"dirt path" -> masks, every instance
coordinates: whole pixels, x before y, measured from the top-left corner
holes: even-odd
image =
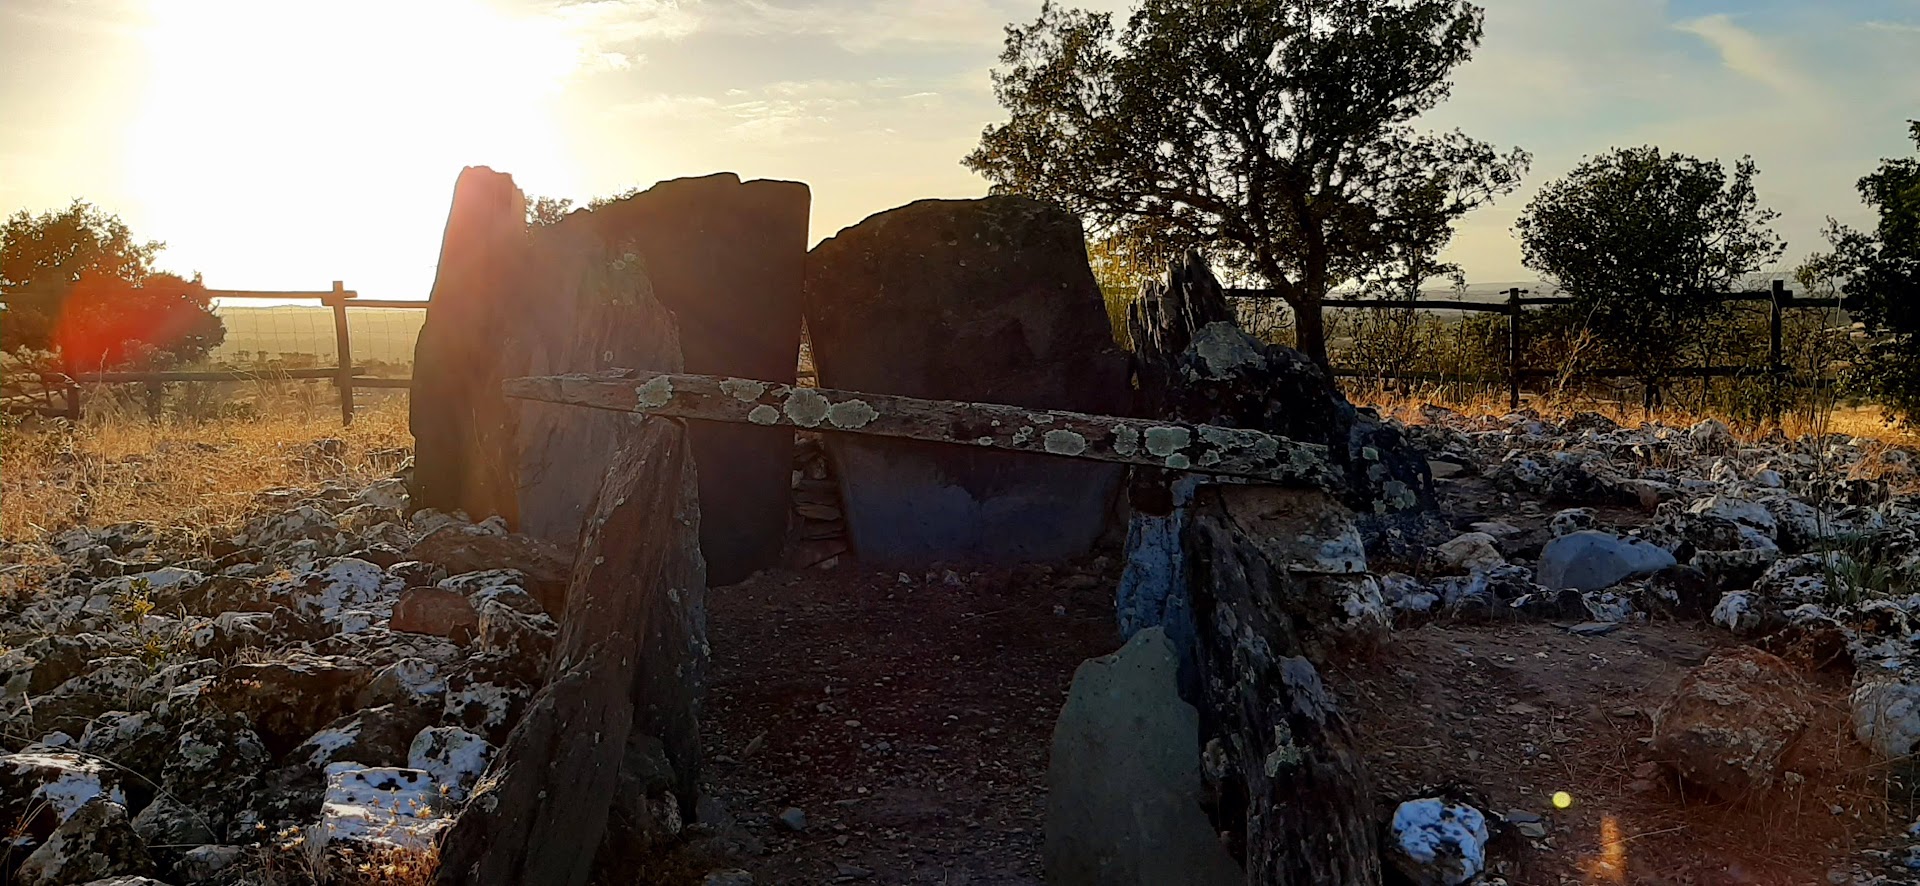
[[[771,573],[710,593],[709,605],[713,660],[706,719],[712,788],[764,854],[748,860],[757,883],[872,882],[994,885],[1039,883],[1046,758],[1053,723],[1077,664],[1118,647],[1111,596],[1119,567],[1104,560],[1082,572],[1031,568],[977,575],[852,572]],[[805,812],[805,831],[793,832],[777,819],[789,807]]]
[[[1038,884],[1049,736],[1075,667],[1118,646],[1111,599],[1120,568],[1111,552],[1080,568],[1027,567],[985,574],[877,572],[854,564],[832,571],[772,572],[710,594],[712,665],[706,722],[711,788],[737,820],[732,844],[757,883],[853,883]],[[1706,625],[1663,622],[1623,626],[1602,636],[1580,636],[1548,623],[1510,621],[1490,624],[1438,623],[1396,631],[1382,650],[1328,667],[1331,684],[1356,724],[1385,813],[1397,799],[1455,791],[1497,817],[1519,814],[1494,840],[1495,872],[1513,886],[1586,883],[1658,886],[1794,886],[1821,882],[1903,829],[1907,809],[1891,807],[1885,773],[1868,764],[1849,731],[1844,675],[1812,675],[1818,719],[1783,768],[1797,781],[1763,799],[1730,805],[1682,789],[1646,748],[1654,712],[1686,672],[1733,638]],[[1443,485],[1449,513],[1458,525],[1495,515],[1519,524],[1536,552],[1550,508],[1518,507],[1476,477]],[[805,813],[805,828],[795,832],[779,820],[790,807]],[[1571,808],[1554,809],[1555,791],[1571,794]],[[1603,511],[1603,525],[1625,517]]]

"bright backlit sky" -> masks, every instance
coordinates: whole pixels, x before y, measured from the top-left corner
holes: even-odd
[[[510,172],[531,193],[586,197],[667,178],[720,171],[806,181],[813,187],[813,239],[915,198],[978,196],[986,185],[958,164],[984,125],[1001,118],[988,81],[1005,23],[1033,19],[1040,0],[411,0],[0,0],[0,212],[50,209],[82,196],[124,216],[138,235],[168,241],[163,267],[201,273],[217,288],[315,289],[339,278],[368,297],[423,297],[429,285],[451,185],[461,165],[484,164]],[[1782,212],[1789,261],[1817,247],[1824,217],[1865,221],[1851,184],[1881,157],[1910,152],[1904,120],[1920,116],[1920,0],[1488,0],[1487,40],[1431,123],[1536,153],[1531,183],[1564,174],[1583,154],[1639,143],[1725,159],[1754,154],[1763,201]],[[1531,188],[1467,219],[1451,255],[1475,282],[1526,279],[1509,228]],[[1081,5],[1123,9],[1125,0],[1096,0]]]

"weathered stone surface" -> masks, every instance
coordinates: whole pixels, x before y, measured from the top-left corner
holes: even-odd
[[[423,395],[412,404],[418,456],[411,506],[501,515],[517,530],[571,549],[614,451],[637,419],[537,403],[506,404],[498,391],[501,378],[625,368],[702,372],[792,383],[799,347],[801,287],[810,199],[804,184],[740,180],[731,174],[665,182],[642,193],[528,232],[521,221],[523,200],[509,177],[469,168],[456,187],[428,320],[415,354]],[[709,503],[702,543],[719,581],[730,582],[776,562],[784,538],[791,434],[771,428],[708,425],[690,428],[697,459],[715,466],[700,481]]]
[[[517,480],[511,458],[513,429],[510,410],[498,392],[499,381],[514,368],[501,351],[509,342],[516,318],[509,302],[517,298],[527,265],[525,199],[510,176],[484,167],[467,167],[456,180],[427,315],[416,341],[409,423],[416,445],[410,507],[465,511],[476,519],[495,514],[517,516]]]
[[[409,768],[426,772],[446,801],[457,804],[464,801],[487,768],[496,749],[482,736],[457,727],[429,727],[419,731],[409,745],[405,765]]]
[[[1390,824],[1388,858],[1413,886],[1460,886],[1476,879],[1487,867],[1486,850],[1489,834],[1485,815],[1473,806],[1446,802],[1438,797],[1405,801],[1396,809]]]
[[[643,192],[568,218],[557,230],[579,224],[609,242],[625,239],[637,245],[656,298],[674,315],[685,371],[793,384],[800,344],[802,290],[811,199],[809,187],[799,182],[764,180],[742,182],[732,173],[664,181]],[[776,565],[785,537],[793,440],[789,430],[695,422],[687,428],[699,474],[702,519],[701,546],[713,585],[732,584],[757,570]],[[582,513],[605,470],[591,476]],[[579,450],[556,450],[555,454],[577,461]]]
[[[525,535],[492,533],[475,526],[456,524],[439,528],[429,533],[413,546],[410,554],[415,560],[441,566],[452,577],[481,572],[512,570],[518,573],[516,584],[533,593],[548,613],[559,613],[564,607],[565,588],[571,566],[571,541],[563,545]]]
[[[1136,513],[1184,521],[1171,549],[1183,568],[1140,571],[1147,580],[1170,572],[1187,583],[1173,592],[1194,616],[1197,683],[1210,819],[1245,867],[1247,882],[1298,884],[1380,882],[1379,827],[1364,759],[1310,658],[1364,625],[1383,626],[1387,611],[1379,582],[1365,573],[1368,554],[1352,512],[1320,490],[1201,485],[1186,506],[1178,505],[1180,483],[1136,471],[1131,493]],[[1326,447],[1331,468],[1344,475],[1347,504],[1391,525],[1423,512],[1433,497],[1427,461],[1391,428],[1371,421],[1340,398],[1326,375],[1295,352],[1264,345],[1235,328],[1220,287],[1198,254],[1191,252],[1165,283],[1146,287],[1128,312],[1141,415],[1252,429]]]
[[[62,751],[38,751],[0,755],[0,815],[13,826],[29,833],[45,834],[94,798],[104,798],[122,804],[126,802],[119,771],[97,760]]]
[[[631,860],[599,857],[631,743],[643,735],[659,739],[672,774],[669,781],[679,815],[691,816],[697,796],[699,758],[698,705],[706,659],[704,565],[697,551],[698,503],[692,463],[680,424],[650,419],[616,460],[602,491],[578,558],[561,637],[548,680],[508,738],[496,764],[500,777],[484,780],[441,846],[440,884],[584,883],[597,863],[615,869]]]
[[[1124,356],[1112,343],[1102,299],[1087,263],[1083,234],[1077,219],[1060,209],[1024,197],[992,197],[979,200],[925,200],[875,215],[816,246],[806,259],[807,322],[822,386],[851,390],[1121,415],[1128,406]],[[831,436],[826,441],[837,467],[854,551],[868,561],[909,565],[936,561],[1012,562],[1066,557],[1086,551],[1106,526],[1121,471],[1111,466],[912,443]]]
[[[327,766],[319,826],[319,838],[327,845],[341,844],[360,849],[421,851],[433,845],[439,834],[453,824],[450,819],[438,815],[434,807],[435,791],[427,774],[418,770],[392,767],[363,767],[348,761]]]
[[[1920,747],[1920,675],[1909,670],[1887,673],[1863,672],[1850,696],[1853,729],[1855,737],[1885,760],[1898,761],[1906,759]]]
[[[243,847],[234,845],[206,844],[187,850],[173,865],[173,875],[188,883],[198,883],[212,881],[230,869],[242,859],[246,851]]]
[[[1717,653],[1687,675],[1671,697],[1654,713],[1652,749],[1670,761],[1682,777],[1726,799],[1737,800],[1772,786],[1785,751],[1811,721],[1812,710],[1806,698],[1807,689],[1788,664],[1777,657],[1755,649],[1741,648]]]
[[[79,807],[48,839],[25,860],[15,877],[18,886],[64,886],[118,876],[141,876],[154,872],[154,865],[143,844],[130,825],[125,807],[107,799],[94,799]]]
[[[1441,563],[1450,570],[1467,572],[1504,564],[1506,560],[1501,554],[1493,537],[1481,532],[1469,532],[1460,535],[1437,547],[1435,553]]]
[[[1649,574],[1676,564],[1672,553],[1639,539],[1622,538],[1600,530],[1581,530],[1552,539],[1542,551],[1538,572],[1538,583],[1549,589],[1573,588],[1583,591],[1604,590],[1634,576]]]
[[[132,712],[115,711],[101,715],[88,725],[77,745],[78,750],[95,758],[114,761],[117,766],[138,776],[142,784],[135,785],[135,795],[142,795],[138,788],[158,783],[163,773],[163,765],[173,739],[164,720],[150,710]]]
[[[354,701],[371,676],[368,668],[343,659],[295,653],[274,661],[233,665],[208,688],[207,699],[221,709],[245,714],[275,757],[281,755],[331,721],[353,710]]]
[[[1140,414],[1235,427],[1254,428],[1299,442],[1327,446],[1335,469],[1346,477],[1343,502],[1360,516],[1360,527],[1371,551],[1406,556],[1408,545],[1442,529],[1432,518],[1436,508],[1432,476],[1424,454],[1395,426],[1368,409],[1357,409],[1340,394],[1322,368],[1295,350],[1258,341],[1238,328],[1219,284],[1199,252],[1190,252],[1162,279],[1143,284],[1140,296],[1129,308],[1129,332],[1135,348],[1136,408]],[[1136,511],[1163,513],[1165,506],[1142,497],[1147,486],[1137,480],[1131,493]]]
[[[1054,731],[1047,778],[1048,800],[1043,860],[1049,884],[1228,884],[1244,882],[1244,875],[1222,846],[1200,806],[1198,713],[1177,695],[1174,648],[1158,627],[1136,633],[1118,653],[1086,661],[1078,668]]]
[[[475,649],[513,659],[527,660],[535,668],[544,672],[558,632],[558,625],[544,613],[529,614],[518,611],[501,602],[489,600],[480,605],[476,624]]]
[[[471,640],[478,627],[479,616],[465,596],[458,591],[439,587],[417,587],[408,589],[401,594],[395,606],[390,624],[391,630],[445,637],[463,644]]]
[[[334,762],[351,761],[367,766],[380,767],[406,765],[410,748],[417,734],[434,722],[427,712],[413,706],[390,704],[353,712],[333,721],[295,747],[285,758],[286,764],[305,766],[318,773]]]
[[[136,832],[151,845],[189,846],[222,840],[252,791],[257,775],[266,768],[272,757],[244,716],[224,714],[197,719],[184,727],[167,756],[161,788],[155,799],[132,820]]]

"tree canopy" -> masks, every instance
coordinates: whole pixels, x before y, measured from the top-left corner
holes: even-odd
[[[135,363],[179,362],[200,358],[224,339],[224,329],[198,276],[190,279],[154,271],[154,260],[165,244],[136,239],[121,219],[79,199],[63,209],[34,214],[16,211],[0,229],[0,299],[6,306],[5,322],[0,324],[0,349],[8,351],[58,351],[66,368],[82,371]]]
[[[1048,3],[1030,26],[1010,26],[993,84],[1011,119],[985,129],[978,147],[962,161],[1004,191],[1051,199],[1082,215],[1099,235],[1122,233],[1170,255],[1196,245],[1263,280],[1295,309],[1300,348],[1324,365],[1325,341],[1319,303],[1334,286],[1380,275],[1410,254],[1433,255],[1450,239],[1453,223],[1473,208],[1515,188],[1531,158],[1518,148],[1504,154],[1465,134],[1416,132],[1414,119],[1448,97],[1451,71],[1469,59],[1482,38],[1483,11],[1462,0],[1145,0],[1117,33],[1110,14],[1065,9]]]
[[[1525,265],[1553,282],[1574,299],[1573,312],[1610,353],[1653,383],[1664,379],[1681,363],[1686,345],[1698,341],[1724,305],[1707,296],[1728,290],[1744,277],[1777,260],[1785,246],[1767,226],[1778,214],[1759,205],[1753,183],[1758,170],[1750,157],[1737,162],[1730,177],[1721,162],[1641,147],[1614,150],[1585,160],[1564,177],[1543,186],[1524,211],[1516,226]]]
[[[1895,413],[1910,419],[1920,414],[1920,121],[1910,121],[1910,133],[1916,145],[1916,157],[1883,159],[1876,171],[1858,180],[1857,187],[1863,201],[1876,211],[1879,220],[1873,232],[1861,232],[1831,222],[1828,235],[1835,247],[1830,264],[1845,280],[1843,287],[1848,312],[1879,339],[1869,346],[1861,374],[1866,387]]]

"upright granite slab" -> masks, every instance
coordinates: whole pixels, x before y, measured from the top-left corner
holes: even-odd
[[[1050,204],[1021,197],[997,196],[974,200],[926,200],[878,214],[817,245],[807,258],[805,295],[807,324],[822,387],[998,404],[1122,415],[1129,405],[1126,357],[1113,343],[1103,301],[1088,264],[1082,228],[1076,217]],[[917,443],[827,435],[826,443],[839,475],[851,543],[862,560],[883,565],[912,565],[938,561],[1001,563],[1069,557],[1085,552],[1106,527],[1122,470],[1116,466]]]
[[[1246,879],[1211,827],[1201,804],[1199,714],[1175,690],[1175,650],[1158,627],[1141,630],[1116,653],[1080,664],[1053,733],[1047,777],[1048,794],[1043,855],[1046,881],[1054,886],[1152,886],[1176,883],[1212,886],[1243,883]]]
[[[463,510],[477,519],[494,514],[517,520],[517,478],[508,456],[513,446],[513,416],[498,388],[510,366],[500,352],[513,324],[507,310],[517,302],[527,256],[524,198],[510,176],[481,166],[464,168],[456,181],[425,321],[417,337],[410,405],[410,428],[415,439],[415,464],[410,503],[416,509]]]
[[[675,315],[686,372],[731,376],[791,384],[796,379],[801,331],[801,294],[808,235],[810,191],[804,183],[769,180],[742,181],[731,172],[662,182],[646,191],[569,217],[559,225],[587,224],[608,241],[623,240],[637,245],[656,299]],[[703,527],[701,542],[714,586],[728,584],[778,563],[786,533],[794,441],[790,430],[694,421],[687,428],[699,474]]]
[[[415,505],[506,517],[514,528],[571,549],[632,416],[534,403],[507,405],[498,390],[502,378],[623,368],[714,373],[789,383],[795,380],[800,334],[800,301],[810,196],[804,183],[741,180],[730,174],[675,180],[545,226],[527,228],[522,197],[509,176],[473,167],[461,173],[426,323],[417,346],[412,422],[417,442]],[[791,431],[753,426],[694,423],[687,430],[698,470],[703,518],[701,546],[715,584],[725,584],[777,563],[785,538],[792,453]]]

